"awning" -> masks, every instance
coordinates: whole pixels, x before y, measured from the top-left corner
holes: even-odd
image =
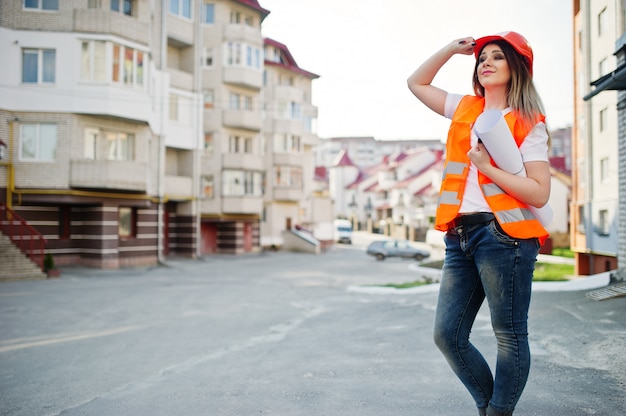
[[[601,92],[605,90],[626,90],[626,63],[623,63],[614,71],[594,81],[590,84],[596,88],[582,99],[586,101],[590,99]]]

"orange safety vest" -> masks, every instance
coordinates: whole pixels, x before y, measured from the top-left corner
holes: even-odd
[[[471,147],[470,136],[473,124],[484,109],[484,98],[475,96],[465,96],[461,101],[452,118],[446,145],[446,158],[435,223],[435,229],[447,232],[449,223],[457,216],[465,190],[465,185],[469,171],[470,161],[467,153]],[[548,238],[549,234],[539,221],[534,216],[526,204],[509,195],[497,185],[479,171],[478,176],[479,185],[487,202],[502,229],[510,236],[521,239],[538,238],[541,244]],[[510,112],[504,117],[519,147],[528,133],[528,129],[518,119],[514,112]],[[542,115],[539,120],[543,122],[546,118]],[[496,166],[492,158],[491,163]]]

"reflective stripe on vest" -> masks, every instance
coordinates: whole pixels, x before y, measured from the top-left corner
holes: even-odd
[[[469,167],[468,163],[449,161],[446,165],[443,174],[444,177],[448,175],[449,174],[457,175],[461,175],[463,174],[465,169]]]
[[[520,221],[535,220],[536,218],[529,209],[525,208],[514,208],[514,209],[498,211],[495,214],[500,224],[519,222]]]
[[[443,191],[440,196],[439,200],[439,204],[455,205],[459,205],[460,207],[461,201],[462,200],[460,200],[457,192],[445,191]]]

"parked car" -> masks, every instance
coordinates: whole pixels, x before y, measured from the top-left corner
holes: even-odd
[[[373,242],[367,247],[366,254],[374,256],[377,260],[381,261],[388,257],[392,257],[411,258],[420,261],[430,256],[430,252],[428,250],[416,247],[406,240],[382,240]]]

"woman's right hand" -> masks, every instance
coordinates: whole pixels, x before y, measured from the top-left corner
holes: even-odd
[[[452,45],[454,53],[464,54],[466,55],[470,55],[474,54],[475,40],[473,37],[468,37],[459,39],[453,41]]]

